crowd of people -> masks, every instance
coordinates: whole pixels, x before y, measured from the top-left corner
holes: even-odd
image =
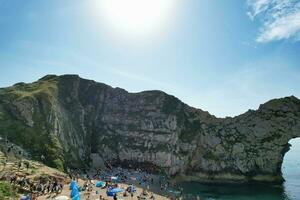
[[[70,178],[76,181],[79,179],[84,180],[83,184],[78,184],[80,192],[87,195],[84,199],[95,199],[94,197],[98,195],[98,200],[108,200],[112,198],[115,200],[119,199],[123,199],[123,197],[128,197],[132,199],[145,200],[155,200],[156,196],[152,191],[156,191],[166,196],[172,200],[180,200],[183,196],[183,190],[175,183],[173,183],[163,176],[154,176],[145,172],[140,169],[130,170],[131,169],[115,168],[110,169],[105,168],[99,169],[92,173],[86,172],[85,177],[80,170],[74,170],[69,173]],[[27,199],[34,200],[43,195],[51,195],[56,196],[60,194],[64,187],[64,182],[53,177],[42,178],[42,177],[31,181],[26,175],[20,175],[22,174],[17,172],[5,177],[6,181],[8,181],[13,185],[18,187],[27,192]],[[109,191],[116,188],[122,188],[122,192],[116,193],[110,198],[106,195],[100,194],[99,190]],[[24,162],[16,162],[15,167],[19,170],[21,168],[24,170],[30,166]],[[170,194],[168,188],[175,188],[178,194]],[[100,188],[96,186],[96,182],[101,180],[103,184]],[[134,185],[139,185],[142,190],[138,193]],[[125,184],[127,187],[123,188]],[[198,196],[196,200],[200,199]]]
[[[6,181],[7,181],[13,186],[17,188],[27,194],[28,199],[35,200],[39,196],[49,194],[60,194],[63,189],[64,186],[63,181],[53,177],[48,177],[46,174],[45,176],[41,175],[41,176],[34,180],[27,177],[25,172],[24,174],[19,171],[23,168],[28,175],[28,172],[30,164],[28,161],[24,161],[20,160],[14,163],[13,169],[14,168],[18,169],[17,170],[16,172],[9,171],[5,171],[5,168],[7,164],[7,159],[4,159],[3,164],[3,168],[2,173],[0,179]]]
[[[126,184],[129,187],[125,188],[122,188],[122,192],[116,193],[111,197],[115,200],[119,198],[119,199],[123,199],[123,197],[128,197],[132,199],[145,200],[143,199],[151,200],[155,200],[156,198],[154,193],[149,191],[156,191],[165,195],[174,200],[182,199],[183,191],[179,186],[169,181],[166,177],[158,176],[154,176],[138,168],[133,170],[134,169],[126,169],[119,167],[113,167],[111,168],[104,168],[98,169],[92,172],[86,172],[86,175],[84,177],[85,181],[83,185],[79,185],[80,192],[86,192],[90,194],[97,194],[99,189],[108,191],[115,188],[119,188],[121,184],[122,185]],[[68,174],[71,176],[69,177],[75,180],[79,177],[83,178],[79,170],[74,170]],[[96,182],[101,180],[104,184],[99,188],[95,188]],[[177,194],[174,193],[172,194],[168,191],[169,187],[176,188]],[[105,200],[109,198],[109,197],[99,194],[99,200]],[[138,193],[133,185],[134,184],[139,186],[143,189]],[[89,199],[89,196],[86,198]]]
[[[108,200],[109,198],[98,193],[98,189],[109,191],[110,190],[120,187],[119,183],[129,185],[127,188],[122,188],[122,192],[114,194],[112,198],[115,200],[124,197],[131,197],[131,199],[145,200],[143,199],[152,200],[156,200],[154,193],[149,191],[156,191],[165,195],[174,200],[182,199],[183,192],[181,188],[169,181],[166,177],[160,176],[154,176],[140,168],[132,169],[126,169],[119,167],[112,167],[110,164],[109,167],[100,168],[92,172],[84,172],[85,176],[83,174],[82,170],[68,170],[69,176],[71,180],[82,179],[86,181],[78,187],[81,192],[88,194],[86,199],[90,199],[90,194],[97,194],[100,200]],[[35,200],[38,196],[52,194],[57,195],[61,193],[64,187],[64,183],[60,180],[50,177],[46,180],[41,178],[42,179],[31,180],[24,175],[21,175],[20,171],[29,170],[30,162],[19,160],[14,166],[17,170],[17,172],[9,175],[5,179],[13,185],[18,187],[27,192],[29,199]],[[102,180],[105,184],[100,188],[95,188],[95,180]],[[169,187],[175,188],[179,192],[176,194],[171,194],[168,190]],[[138,194],[133,184],[139,185],[143,190]],[[5,169],[7,163],[7,159],[4,159],[3,164]],[[112,177],[117,177],[117,180],[112,179]]]
[[[7,179],[11,182],[9,183],[15,186],[19,186],[23,191],[26,191],[31,194],[35,196],[39,196],[53,193],[58,194],[63,190],[64,185],[62,181],[59,181],[55,178],[49,178],[49,179],[45,181],[43,177],[37,180],[31,180],[26,177],[26,175],[11,174]]]

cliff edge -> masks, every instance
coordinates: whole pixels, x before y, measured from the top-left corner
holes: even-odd
[[[239,181],[258,181],[279,182],[283,180],[281,173],[281,166],[284,155],[289,149],[288,141],[293,138],[300,137],[300,100],[293,96],[273,100],[261,105],[257,111],[251,110],[237,117],[217,118],[207,112],[188,106],[175,97],[160,91],[148,91],[136,93],[130,93],[123,89],[115,88],[94,81],[83,79],[76,75],[66,75],[60,76],[48,75],[33,83],[19,83],[14,86],[0,89],[0,136],[9,140],[21,146],[31,154],[33,158],[39,160],[42,154],[46,157],[45,161],[48,165],[62,170],[68,167],[87,168],[101,166],[108,162],[125,165],[129,163],[137,165],[147,165],[154,169],[162,170],[178,179],[210,182]]]

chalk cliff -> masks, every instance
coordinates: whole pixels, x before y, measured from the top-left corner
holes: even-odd
[[[282,181],[281,166],[284,154],[289,150],[288,140],[300,136],[300,100],[293,96],[273,100],[261,105],[257,111],[251,110],[237,117],[217,118],[207,112],[188,106],[175,97],[160,91],[148,91],[136,93],[130,93],[120,88],[113,88],[107,85],[89,80],[83,79],[76,75],[65,75],[61,76],[49,75],[31,84],[19,83],[14,86],[0,89],[0,136],[20,145],[30,153],[34,159],[38,159],[44,154],[46,164],[62,169],[69,167],[89,168],[101,166],[107,161],[125,165],[129,163],[147,166],[158,170],[162,170],[180,180],[211,181],[223,182],[232,181],[261,181],[278,182]]]

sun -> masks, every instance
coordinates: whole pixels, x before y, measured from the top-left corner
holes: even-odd
[[[149,35],[157,33],[163,30],[167,25],[170,21],[174,15],[177,0],[98,0],[96,4],[96,9],[101,20],[110,30],[119,35],[136,38],[149,36]]]

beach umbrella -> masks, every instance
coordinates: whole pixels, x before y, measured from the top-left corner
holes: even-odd
[[[102,181],[98,181],[96,184],[96,187],[103,187],[104,183]]]
[[[60,197],[56,197],[55,200],[68,200],[70,199],[66,196],[58,196]]]

